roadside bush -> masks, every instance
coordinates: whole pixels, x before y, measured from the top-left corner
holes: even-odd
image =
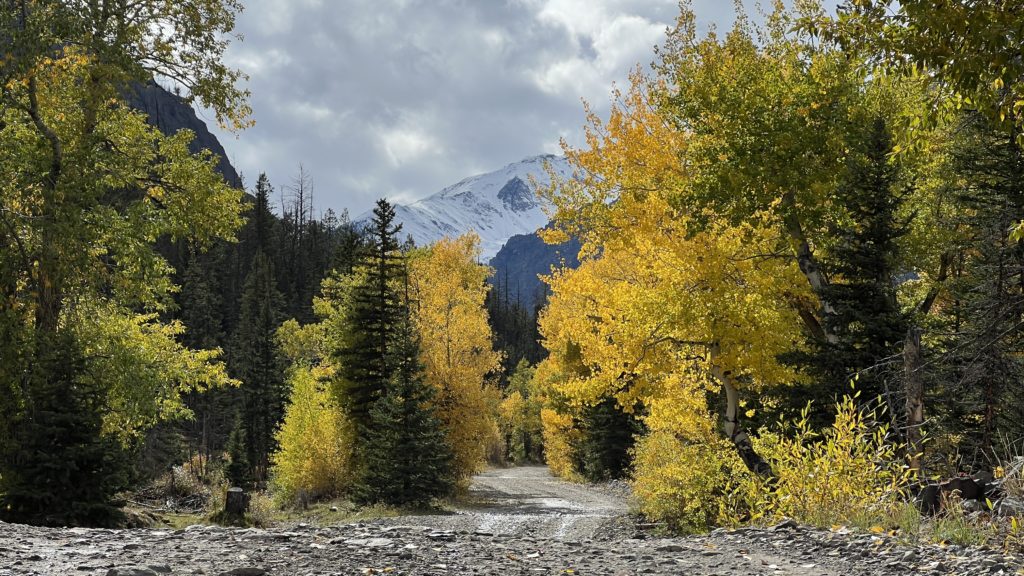
[[[544,408],[541,413],[542,430],[546,462],[553,474],[568,480],[577,481],[581,480],[576,468],[576,451],[574,447],[580,440],[582,433],[574,427],[572,416],[559,413],[549,408]]]
[[[904,489],[910,481],[910,472],[901,455],[900,446],[892,442],[887,426],[875,422],[875,414],[860,412],[851,397],[839,402],[833,425],[819,433],[810,428],[807,409],[797,421],[785,423],[777,430],[752,438],[756,449],[771,465],[775,477],[766,480],[747,471],[732,445],[716,432],[718,422],[710,418],[705,420],[661,418],[657,427],[639,441],[635,450],[633,486],[642,514],[677,531],[698,532],[717,526],[772,522],[784,517],[819,526],[851,524],[863,527],[892,524],[909,501]]]
[[[809,410],[805,409],[798,420],[782,427],[778,433],[761,435],[756,446],[771,461],[776,477],[770,497],[774,517],[789,517],[801,522],[819,526],[849,523],[865,527],[889,522],[907,500],[905,489],[911,478],[911,471],[902,458],[900,445],[893,442],[887,425],[877,422],[877,413],[859,411],[852,397],[845,397],[837,406],[833,425],[820,433],[811,430],[808,419]]]
[[[702,532],[716,526],[733,526],[753,519],[754,506],[759,494],[756,479],[750,477],[743,464],[727,441],[714,439],[708,442],[697,442],[685,439],[669,430],[655,430],[638,441],[635,449],[633,490],[643,514],[651,520],[664,523],[673,531],[689,533]]]

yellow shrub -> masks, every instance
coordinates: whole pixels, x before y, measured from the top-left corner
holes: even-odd
[[[283,424],[276,436],[280,448],[272,457],[272,479],[279,498],[285,501],[302,501],[336,495],[346,486],[352,435],[351,427],[329,392],[311,368],[297,367],[292,372],[289,379],[292,389]]]
[[[759,507],[754,504],[760,497],[756,479],[751,477],[729,442],[723,439],[709,442],[690,442],[667,430],[657,430],[640,439],[635,449],[633,489],[642,513],[652,520],[666,523],[673,531],[698,532],[720,525],[732,526],[750,520]]]
[[[806,417],[783,426],[780,430],[753,438],[756,450],[770,462],[775,476],[770,482],[748,472],[731,443],[717,434],[714,419],[673,418],[669,407],[656,403],[657,420],[650,433],[639,441],[635,450],[633,490],[643,514],[678,531],[700,531],[713,527],[774,520],[785,517],[820,526],[848,523],[865,526],[887,523],[907,500],[904,489],[911,476],[900,454],[900,447],[889,441],[887,426],[875,424],[873,414],[862,414],[850,397],[838,404],[834,424],[820,434],[810,430]]]
[[[568,415],[559,413],[549,408],[545,408],[541,410],[541,415],[546,461],[548,466],[554,474],[563,478],[575,481],[581,480],[575,469],[573,459],[574,451],[573,446],[580,440],[582,433],[573,427],[572,417]]]
[[[771,462],[777,478],[771,495],[772,511],[776,516],[787,516],[802,522],[822,526],[842,523],[881,524],[891,517],[906,499],[904,488],[910,481],[910,472],[900,454],[900,447],[890,441],[887,426],[874,423],[875,414],[859,412],[852,398],[846,397],[838,404],[834,425],[819,434],[810,430],[805,411],[803,417],[777,434],[765,434],[757,441],[758,447]]]

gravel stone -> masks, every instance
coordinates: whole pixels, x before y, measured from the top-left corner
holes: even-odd
[[[655,526],[629,515],[628,498],[620,483],[594,487],[557,481],[542,467],[492,470],[475,478],[466,501],[454,513],[410,516],[320,527],[301,522],[263,530],[196,526],[177,531],[136,529],[116,530],[42,528],[0,523],[0,576],[144,576],[181,575],[238,576],[433,575],[514,576],[518,575],[629,576],[640,574],[702,576],[718,575],[741,576],[891,576],[943,574],[972,575],[1014,574],[1024,566],[1020,555],[973,547],[906,546],[885,535],[865,535],[848,529],[822,530],[789,523],[771,528],[720,529],[701,536],[665,538]]]

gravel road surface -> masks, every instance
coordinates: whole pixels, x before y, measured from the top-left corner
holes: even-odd
[[[145,576],[201,574],[214,576],[395,575],[632,575],[825,576],[870,575],[886,576],[958,574],[997,575],[1024,574],[1020,555],[976,548],[925,546],[909,547],[883,536],[807,529],[787,523],[769,529],[719,530],[703,536],[663,538],[641,528],[629,514],[625,493],[617,486],[589,487],[554,480],[543,467],[493,470],[476,477],[466,502],[451,514],[410,516],[331,526],[289,525],[267,530],[193,526],[183,530],[152,530],[52,529],[0,523],[0,576],[47,575]]]

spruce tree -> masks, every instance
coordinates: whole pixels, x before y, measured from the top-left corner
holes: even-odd
[[[226,450],[229,460],[225,473],[226,478],[232,487],[248,488],[253,482],[252,469],[249,459],[249,452],[247,438],[247,427],[243,425],[241,414],[236,414],[234,425],[228,439]]]
[[[816,424],[825,425],[831,421],[831,408],[837,399],[850,391],[850,381],[856,378],[856,386],[865,400],[873,401],[896,387],[886,387],[886,378],[895,379],[901,364],[888,361],[899,355],[910,321],[899,308],[896,296],[898,239],[907,232],[899,220],[898,213],[904,194],[899,190],[900,176],[897,168],[890,160],[892,142],[884,120],[876,119],[864,131],[860,148],[848,161],[847,172],[837,194],[845,219],[832,225],[830,236],[835,240],[823,262],[830,281],[823,292],[835,311],[826,317],[826,333],[837,335],[834,342],[819,338],[810,340],[810,354],[799,356],[796,361],[807,366],[814,383],[812,389],[786,396],[794,409],[800,409],[809,399],[814,401],[814,417]],[[885,398],[891,403],[896,403],[896,398]]]
[[[53,526],[76,525],[113,526],[121,519],[121,512],[113,503],[115,494],[127,486],[129,480],[126,456],[117,441],[102,434],[102,413],[105,399],[104,391],[80,378],[85,366],[85,361],[74,338],[65,334],[46,335],[39,333],[35,345],[35,354],[24,380],[24,406],[13,422],[13,434],[0,457],[0,470],[0,517],[3,521]]]
[[[193,252],[185,268],[179,300],[180,318],[186,328],[182,343],[194,349],[213,349],[226,347],[227,339],[224,328],[226,307],[224,301],[226,294],[218,273],[225,258],[225,251],[222,246],[206,254],[197,254]],[[188,392],[184,401],[195,417],[174,427],[166,427],[147,437],[144,449],[148,452],[171,438],[158,436],[162,432],[174,433],[180,430],[184,432],[197,453],[207,462],[212,461],[211,456],[222,447],[224,439],[230,431],[232,423],[230,416],[235,411],[236,391],[224,389]],[[172,450],[165,453],[174,460],[155,459],[147,465],[151,472],[164,471],[181,461]]]
[[[642,422],[637,415],[625,412],[618,404],[617,399],[608,397],[593,406],[589,406],[585,409],[579,426],[583,431],[583,438],[578,449],[579,468],[585,478],[591,481],[599,481],[623,478],[628,474],[632,461],[632,449],[635,443],[635,438],[644,432]]]
[[[275,335],[280,322],[279,306],[281,298],[276,288],[272,265],[262,251],[257,251],[242,297],[239,323],[232,342],[231,365],[235,376],[243,382],[240,389],[242,425],[245,429],[248,453],[247,458],[256,481],[264,481],[269,467],[269,457],[275,446],[274,434],[283,418],[287,392],[285,388],[283,365],[276,348]]]
[[[423,378],[423,369],[419,359],[419,344],[412,323],[409,310],[405,308],[389,355],[395,371],[382,395],[373,404],[369,413],[370,422],[359,455],[363,465],[361,478],[356,488],[356,497],[365,502],[376,502],[399,506],[428,506],[433,499],[451,494],[454,486],[453,455],[447,443],[444,428],[432,405],[435,391]]]
[[[181,285],[179,304],[181,311],[180,318],[187,328],[183,339],[186,345],[198,349],[213,349],[221,346],[224,340],[223,319],[223,301],[214,268],[218,263],[209,255],[202,255],[193,253],[186,266]]]
[[[356,428],[356,445],[360,445],[371,425],[370,411],[373,405],[383,394],[397,369],[390,351],[402,322],[402,303],[397,289],[403,274],[402,256],[397,236],[401,228],[400,224],[395,224],[395,209],[382,198],[375,207],[373,219],[368,231],[367,245],[360,256],[356,272],[359,282],[352,288],[351,307],[346,320],[347,332],[340,347],[335,353],[338,366],[336,389],[340,401]]]
[[[976,112],[966,115],[960,124],[952,156],[958,184],[954,200],[959,209],[952,225],[968,231],[957,246],[949,286],[949,303],[941,310],[939,331],[942,337],[936,344],[929,367],[929,410],[956,441],[957,450],[966,458],[987,461],[1008,448],[1000,444],[1024,436],[1024,322],[1024,244],[1008,238],[1007,231],[1024,218],[1024,153],[1014,131],[997,126]]]

